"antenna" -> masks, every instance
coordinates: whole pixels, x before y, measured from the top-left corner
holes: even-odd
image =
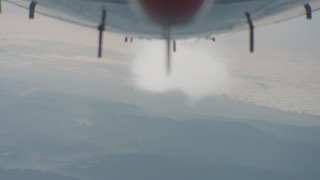
[[[249,36],[250,40],[249,38],[250,47],[250,52],[253,53],[254,51],[254,26],[252,21],[251,16],[249,12],[246,12],[245,15],[246,16],[250,31],[250,35],[249,33],[250,37]]]
[[[101,23],[98,27],[99,34],[98,47],[98,57],[101,58],[102,56],[103,40],[103,32],[105,31],[105,27],[106,13],[106,9],[103,9],[102,12]]]
[[[35,12],[35,8],[37,4],[37,2],[36,1],[32,1],[30,4],[29,9],[29,19],[34,19]]]

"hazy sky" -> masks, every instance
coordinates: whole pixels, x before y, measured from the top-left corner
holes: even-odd
[[[0,37],[2,42],[0,51],[1,55],[1,83],[9,83],[15,90],[24,95],[30,95],[43,91],[48,91],[79,95],[137,104],[153,112],[169,113],[187,111],[191,113],[204,115],[212,115],[210,110],[204,112],[205,108],[217,102],[217,98],[229,99],[265,107],[269,107],[287,111],[320,115],[320,93],[319,54],[320,40],[318,34],[320,14],[315,12],[313,21],[306,21],[304,17],[279,24],[257,29],[256,36],[256,53],[252,55],[248,53],[248,32],[242,32],[218,36],[216,44],[209,41],[192,41],[178,42],[178,54],[174,56],[173,74],[169,79],[165,74],[162,42],[155,41],[135,40],[133,44],[124,44],[123,36],[107,33],[105,37],[104,59],[96,59],[97,31],[80,27],[50,19],[38,15],[34,21],[27,20],[27,11],[3,3],[3,12],[0,17],[1,23]]]
[[[122,35],[105,33],[104,57],[100,59],[96,58],[97,48],[97,31],[46,18],[39,15],[32,21],[27,18],[28,11],[3,3],[3,10],[0,17],[0,179],[46,179],[79,180],[126,179],[139,180],[143,179],[164,180],[219,179],[223,180],[238,179],[280,180],[289,179],[318,180],[320,163],[320,92],[319,55],[320,40],[318,35],[320,14],[316,12],[313,21],[306,21],[303,17],[284,23],[257,29],[256,54],[248,54],[248,31],[218,36],[216,42],[200,40],[178,41],[178,53],[174,54],[172,76],[166,76],[164,58],[164,43],[160,41],[135,40],[126,44]]]

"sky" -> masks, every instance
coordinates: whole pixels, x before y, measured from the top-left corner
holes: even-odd
[[[317,34],[319,13],[314,13],[314,20],[308,21],[302,17],[282,23],[256,29],[256,54],[248,54],[247,32],[242,32],[217,36],[217,42],[191,40],[178,42],[178,53],[173,56],[173,74],[169,78],[165,73],[163,58],[163,42],[156,41],[136,40],[132,44],[123,42],[123,36],[118,34],[106,33],[105,40],[104,58],[100,59],[96,58],[96,31],[39,16],[33,21],[27,20],[26,11],[4,3],[2,18],[1,38],[4,43],[2,47],[2,78],[9,82],[14,81],[21,82],[26,85],[26,89],[16,90],[23,94],[35,94],[42,91],[49,91],[86,96],[136,104],[157,115],[181,117],[186,111],[195,116],[214,116],[213,112],[202,110],[219,102],[216,99],[238,102],[259,107],[265,107],[278,110],[313,115],[320,115],[320,94],[318,50],[320,43]],[[320,122],[303,122],[307,124],[316,124]],[[165,106],[172,103],[171,107]]]

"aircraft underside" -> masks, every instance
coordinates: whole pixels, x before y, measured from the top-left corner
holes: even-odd
[[[245,14],[246,12],[250,13],[254,26],[257,27],[282,21],[306,14],[306,10],[304,6],[307,2],[314,12],[320,8],[320,0],[230,0],[206,0],[210,2],[205,5],[208,9],[207,12],[200,16],[192,19],[186,23],[171,25],[171,35],[172,39],[198,38],[209,38],[219,34],[248,29],[248,20]],[[165,38],[163,25],[154,21],[145,14],[137,12],[132,6],[132,1],[140,1],[138,0],[37,0],[37,4],[36,11],[45,14],[81,24],[86,26],[94,28],[101,24],[102,9],[105,8],[107,12],[105,28],[108,31],[125,34],[137,38],[142,38],[161,39]],[[2,0],[21,4],[28,8],[31,0]]]

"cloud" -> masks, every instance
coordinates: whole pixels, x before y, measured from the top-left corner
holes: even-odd
[[[151,42],[143,42],[140,46],[132,66],[132,72],[134,75],[134,83],[139,88],[154,93],[163,93],[175,91],[177,92],[181,92],[186,95],[192,100],[200,100],[205,97],[227,93],[231,87],[231,82],[226,63],[214,52],[213,53],[214,48],[210,48],[205,43],[193,42],[178,42],[178,52],[173,54],[172,71],[171,75],[166,75],[166,70],[165,43],[162,41],[155,41]]]

